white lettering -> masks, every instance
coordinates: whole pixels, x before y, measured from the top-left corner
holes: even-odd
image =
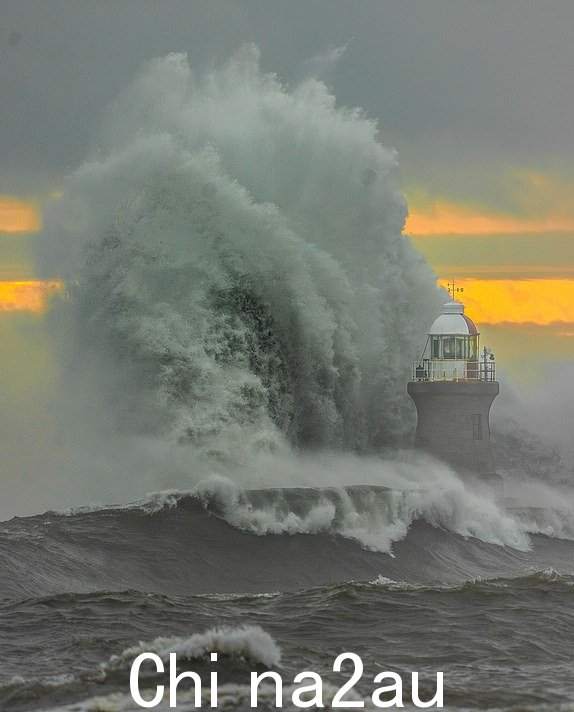
[[[322,695],[323,688],[322,683],[322,679],[320,675],[311,671],[306,671],[296,675],[294,679],[294,683],[299,683],[308,678],[314,681],[312,685],[302,686],[292,692],[292,700],[294,705],[300,708],[318,707],[322,708],[324,707]],[[306,693],[310,693],[315,692],[313,698],[301,697]]]
[[[283,699],[282,690],[282,678],[278,673],[269,671],[270,672],[265,672],[258,676],[256,672],[251,672],[251,707],[254,708],[258,706],[258,692],[260,681],[266,678],[270,678],[275,681],[276,689],[276,700],[275,705],[277,708],[281,708]]]
[[[376,684],[382,682],[387,678],[394,680],[394,684],[378,688],[373,692],[372,699],[374,705],[381,708],[389,708],[394,706],[399,707],[404,707],[402,696],[402,678],[396,673],[387,671],[379,674],[373,679]],[[391,700],[382,700],[380,694],[395,691],[395,697]]]
[[[351,678],[340,688],[334,697],[332,703],[332,707],[336,708],[341,707],[352,707],[357,708],[364,707],[364,701],[357,700],[345,701],[342,699],[345,694],[353,688],[362,677],[363,669],[363,664],[361,659],[356,653],[343,653],[336,658],[333,667],[333,672],[340,672],[343,661],[350,660],[355,664],[355,671]]]
[[[428,702],[422,702],[419,697],[419,672],[412,672],[412,701],[415,706],[421,708],[428,708],[436,704],[438,708],[443,708],[443,672],[437,672],[437,691],[435,696]]]
[[[330,706],[334,709],[343,708],[365,708],[365,701],[361,699],[345,699],[357,694],[356,687],[363,677],[364,667],[360,656],[349,651],[338,655],[333,664],[333,671],[340,673],[346,662],[351,662],[354,667],[349,677],[335,693]],[[299,709],[325,709],[323,681],[320,674],[308,670],[295,674],[291,696],[292,704]],[[139,675],[142,666],[147,660],[153,663],[158,674],[166,673],[164,663],[159,655],[152,653],[142,653],[136,657],[131,666],[130,675],[130,690],[133,700],[139,707],[152,708],[159,706],[167,692],[166,685],[156,685],[153,699],[147,700],[141,696]],[[373,682],[380,685],[372,693],[371,699],[374,706],[381,709],[403,708],[403,680],[398,673],[387,671],[375,675]],[[202,680],[197,672],[185,671],[178,674],[176,653],[170,653],[169,658],[169,707],[177,708],[177,693],[180,681],[188,679],[193,681],[194,708],[202,708]],[[271,684],[263,688],[266,694],[272,694],[274,686],[275,708],[283,708],[283,681],[279,672],[267,671],[260,674],[251,671],[251,708],[257,708],[259,704],[260,683],[268,680]],[[436,691],[433,698],[425,702],[420,699],[420,681],[418,672],[412,672],[412,703],[417,708],[444,707],[444,672],[436,672]],[[209,684],[210,708],[218,708],[218,672],[211,669]],[[210,660],[216,664],[218,657],[217,653],[210,653]]]
[[[156,687],[157,692],[152,701],[146,701],[141,697],[139,689],[139,673],[142,663],[146,660],[152,660],[155,664],[158,673],[164,673],[164,668],[163,663],[160,657],[153,653],[142,653],[133,661],[130,673],[130,692],[135,703],[140,706],[146,708],[152,708],[158,705],[163,698],[164,692],[164,686],[160,685]]]
[[[183,672],[179,675],[177,675],[177,657],[175,653],[170,653],[170,707],[176,707],[177,703],[177,688],[181,680],[188,678],[193,679],[194,683],[194,705],[196,708],[201,707],[201,678],[196,672]]]
[[[211,696],[210,706],[213,708],[217,707],[218,701],[218,676],[216,671],[211,672],[210,679],[210,698]],[[210,657],[212,662],[217,662],[218,658],[218,653],[211,653]]]

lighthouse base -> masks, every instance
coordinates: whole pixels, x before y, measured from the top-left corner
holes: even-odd
[[[458,471],[476,474],[486,478],[496,478],[495,465],[491,447],[489,419],[490,407],[499,390],[499,384],[495,381],[410,381],[406,389],[416,405],[418,418],[415,439],[415,448],[426,452],[446,462]]]

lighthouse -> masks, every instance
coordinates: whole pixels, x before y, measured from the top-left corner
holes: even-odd
[[[413,364],[412,380],[408,383],[407,390],[417,408],[417,424],[414,447],[448,463],[459,472],[490,478],[496,477],[494,460],[491,448],[489,418],[491,404],[500,390],[496,378],[494,356],[486,347],[480,348],[480,336],[475,324],[464,312],[464,304],[453,299],[444,304],[442,312],[435,320],[430,328],[422,357]]]

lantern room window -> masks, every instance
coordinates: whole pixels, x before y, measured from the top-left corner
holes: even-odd
[[[472,360],[477,360],[479,351],[478,344],[478,338],[479,340],[478,333],[469,337],[468,342],[469,340],[469,354],[468,358]]]
[[[430,341],[431,359],[473,360],[477,360],[478,356],[478,334],[466,336],[462,335],[432,335]]]
[[[455,337],[443,337],[442,341],[443,351],[443,359],[455,359]]]

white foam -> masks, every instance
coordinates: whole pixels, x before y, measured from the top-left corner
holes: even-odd
[[[341,487],[311,490],[303,500],[295,503],[288,490],[271,490],[255,498],[224,477],[214,476],[197,486],[193,492],[219,509],[230,524],[257,535],[274,534],[311,534],[328,531],[357,541],[366,548],[392,554],[392,544],[404,538],[413,522],[419,519],[465,537],[473,537],[485,542],[525,550],[530,548],[529,537],[521,523],[503,510],[490,498],[466,486],[452,474],[443,472],[441,477],[425,487],[413,488],[413,481],[401,481],[411,489],[387,490],[380,487],[364,487],[353,490]]]
[[[188,659],[205,658],[211,651],[227,655],[240,655],[250,660],[254,663],[264,665],[270,668],[278,665],[281,658],[281,651],[271,636],[258,626],[245,626],[236,628],[228,627],[213,628],[203,633],[193,634],[187,637],[161,637],[129,647],[117,655],[112,656],[109,662],[104,666],[104,670],[122,668],[141,653],[150,652],[157,654],[163,660],[168,661],[170,653],[175,653],[179,658]]]

